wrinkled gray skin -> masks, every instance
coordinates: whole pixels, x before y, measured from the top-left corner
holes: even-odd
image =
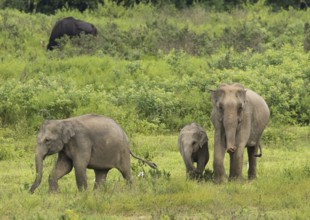
[[[258,148],[261,152],[260,139],[262,134],[268,122],[270,114],[268,106],[262,97],[249,89],[245,89],[241,84],[221,84],[217,90],[212,92],[212,100],[213,108],[211,116],[215,130],[214,141],[214,160],[213,164],[214,172],[214,179],[216,183],[220,183],[225,180],[224,157],[226,152],[228,152],[230,156],[230,166],[229,179],[242,179],[242,166],[244,150],[246,146],[247,148],[249,165],[248,174],[248,179],[254,179],[256,176],[256,157],[260,157],[261,153],[257,155]]]
[[[104,116],[96,115],[84,115],[62,120],[47,120],[42,124],[37,137],[37,146],[35,158],[36,168],[36,178],[30,190],[32,194],[40,183],[42,178],[43,166],[43,161],[46,156],[58,153],[58,159],[49,177],[49,191],[53,192],[58,190],[58,180],[62,177],[70,172],[74,167],[77,187],[80,191],[87,189],[86,168],[93,169],[95,173],[95,183],[94,188],[97,188],[100,184],[106,180],[107,174],[111,168],[116,168],[120,171],[122,175],[127,181],[131,181],[130,155],[146,163],[153,168],[156,168],[156,165],[143,159],[139,158],[132,153],[129,147],[129,142],[127,136],[121,127],[112,119]]]
[[[179,150],[181,154],[185,164],[186,170],[186,174],[187,178],[194,179],[194,178],[198,179],[201,178],[206,165],[209,160],[208,139],[207,135],[204,129],[195,123],[189,124],[191,125],[186,125],[180,132],[179,136],[178,141]],[[195,161],[197,164],[197,169],[194,165]]]

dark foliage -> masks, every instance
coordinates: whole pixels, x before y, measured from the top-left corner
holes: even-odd
[[[304,35],[305,33],[304,42],[304,49],[307,53],[308,52],[310,51],[310,23],[305,23],[304,28]]]
[[[104,4],[104,0],[36,0],[4,0],[2,4],[2,8],[8,7],[13,8],[27,12],[38,12],[48,14],[53,14],[56,10],[64,8],[77,9],[81,12],[85,11],[87,9],[93,9],[97,8],[98,4]],[[207,8],[214,8],[218,10],[229,10],[234,7],[238,6],[242,6],[244,4],[252,4],[257,2],[257,0],[111,0],[118,5],[121,5],[127,7],[133,7],[138,4],[152,4],[159,7],[164,7],[168,5],[174,5],[176,8],[181,9],[192,6],[196,4],[200,4],[205,6]],[[287,9],[291,7],[304,10],[308,9],[310,4],[310,0],[266,0],[266,5],[272,6],[274,10],[282,9]]]
[[[2,8],[10,7],[8,8],[15,8],[22,11],[29,12],[38,12],[47,14],[51,14],[55,12],[56,10],[64,8],[77,9],[81,12],[85,11],[87,9],[93,9],[97,8],[98,4],[103,4],[103,0],[37,0],[39,1],[31,0],[4,0]]]

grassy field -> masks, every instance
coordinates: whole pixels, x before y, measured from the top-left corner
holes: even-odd
[[[131,138],[139,147],[132,148],[138,155],[147,156],[159,166],[158,172],[151,172],[148,167],[143,166],[132,158],[132,167],[134,180],[132,185],[126,185],[117,170],[112,170],[109,174],[106,185],[97,191],[92,190],[94,175],[92,171],[88,171],[89,190],[78,193],[73,172],[59,181],[60,187],[60,193],[49,195],[47,178],[56,157],[52,156],[46,159],[44,165],[44,175],[41,185],[34,194],[30,194],[28,190],[35,177],[33,154],[26,154],[19,159],[0,161],[0,194],[1,200],[0,207],[1,219],[310,219],[310,213],[310,148],[310,127],[295,127],[293,128],[285,128],[282,132],[293,138],[269,142],[264,145],[263,157],[258,160],[258,177],[255,181],[230,182],[220,185],[216,185],[210,180],[199,182],[185,180],[185,171],[183,162],[177,148],[177,135],[163,136],[146,136],[138,135]],[[212,131],[210,131],[210,154],[213,155],[213,142]],[[206,168],[212,170],[212,156]],[[142,171],[146,172],[143,178],[137,176]],[[246,174],[246,160],[244,160],[244,174]],[[273,130],[269,128],[266,133],[266,137]],[[29,142],[35,143],[34,136]]]
[[[180,11],[173,7],[157,8],[145,3],[132,8],[120,7],[109,2],[95,10],[81,13],[76,10],[59,10],[53,15],[34,13],[29,14],[8,8],[0,10],[0,197],[0,219],[187,219],[310,219],[310,86],[310,58],[309,54],[310,30],[308,26],[310,18],[309,11],[290,9],[275,12],[260,1],[256,4],[221,12],[206,9],[200,5]],[[263,157],[258,159],[258,178],[253,181],[229,182],[216,186],[209,177],[200,182],[185,180],[185,168],[177,147],[177,133],[184,125],[194,121],[206,128],[210,141],[210,160],[207,166],[208,173],[212,173],[213,135],[210,114],[212,108],[209,91],[216,88],[220,82],[238,82],[259,93],[266,101],[271,111],[271,119],[263,137]],[[44,164],[44,176],[40,186],[34,194],[29,194],[29,189],[35,178],[34,154],[37,130],[44,119],[60,119],[87,113],[97,113],[112,117],[125,129],[136,147],[131,148],[136,154],[157,163],[158,170],[154,171],[132,159],[133,184],[127,185],[115,169],[110,172],[105,186],[93,193],[94,173],[88,170],[89,190],[78,193],[73,172],[59,181],[60,193],[49,195],[47,179],[57,156],[47,157]],[[48,52],[44,49],[55,21],[69,16],[93,23],[98,29],[98,35],[94,40],[86,36],[70,41],[62,40],[60,49]],[[243,172],[245,177],[247,164],[245,156]],[[228,171],[228,155],[225,162]],[[140,177],[141,172],[145,173],[144,178]]]

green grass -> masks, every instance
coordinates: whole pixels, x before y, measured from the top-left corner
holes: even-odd
[[[91,169],[88,173],[89,190],[78,193],[73,172],[59,180],[60,192],[56,194],[48,194],[47,178],[55,160],[55,156],[47,157],[44,163],[44,175],[41,185],[33,195],[28,192],[35,175],[33,154],[27,153],[18,159],[0,161],[0,194],[1,200],[0,207],[1,219],[139,219],[260,219],[308,219],[310,215],[310,207],[309,203],[310,195],[310,170],[309,127],[295,128],[286,129],[295,135],[295,139],[284,142],[269,142],[264,145],[263,157],[258,160],[258,178],[253,181],[230,182],[220,185],[216,185],[211,181],[198,182],[185,180],[185,171],[183,162],[177,148],[177,135],[162,136],[149,136],[137,135],[131,138],[137,147],[132,147],[133,151],[142,156],[147,156],[158,165],[160,171],[156,175],[151,173],[148,167],[139,165],[136,160],[132,159],[133,174],[134,178],[132,185],[127,185],[117,170],[112,170],[109,174],[106,185],[97,191],[92,190],[94,175]],[[210,154],[213,154],[213,144],[212,130],[209,134],[210,144]],[[212,155],[206,169],[212,170]],[[138,177],[138,173],[144,170],[146,174],[144,178]],[[244,160],[244,174],[246,174],[246,160]],[[226,171],[228,162],[228,157],[226,157]]]
[[[291,9],[274,12],[269,8],[258,4],[225,12],[209,11],[200,6],[180,11],[173,8],[157,9],[147,4],[128,9],[108,3],[92,12],[79,13],[75,10],[59,10],[55,15],[29,14],[10,9],[0,10],[0,177],[0,219],[201,219],[310,219],[310,184],[309,73],[309,52],[304,50],[304,40],[309,40],[304,30],[305,23],[309,21],[310,12]],[[212,172],[213,134],[210,117],[211,105],[209,90],[215,89],[220,82],[238,82],[256,91],[266,99],[271,111],[271,120],[263,136],[263,157],[258,159],[258,178],[254,181],[229,182],[217,186],[211,181],[198,182],[185,180],[185,168],[177,147],[177,132],[187,123],[195,121],[207,129],[210,143],[210,160],[206,168]],[[28,191],[35,177],[34,160],[35,134],[44,118],[64,118],[86,113],[97,113],[112,117],[126,130],[132,141],[132,149],[136,154],[158,163],[159,172],[152,172],[132,158],[133,185],[126,185],[119,172],[112,170],[109,174],[106,186],[94,192],[92,190],[94,175],[92,171],[88,171],[89,190],[81,193],[77,191],[73,172],[59,181],[60,194],[49,194],[47,179],[56,157],[48,157],[44,164],[44,175],[41,185],[32,196]],[[52,28],[57,19],[70,16],[91,22],[99,29],[99,35],[94,44],[85,36],[80,39],[81,48],[68,41],[63,50],[48,52],[41,44],[42,40],[46,44]],[[286,124],[309,125],[306,127],[291,127]],[[245,177],[247,164],[245,156],[243,172]],[[143,170],[146,178],[137,177]],[[228,171],[228,156],[224,162]]]

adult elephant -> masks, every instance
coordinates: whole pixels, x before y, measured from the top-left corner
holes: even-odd
[[[130,155],[146,163],[152,168],[156,168],[156,164],[150,162],[138,157],[130,151],[128,137],[120,126],[113,119],[103,116],[91,114],[60,120],[47,120],[43,122],[38,133],[37,140],[37,146],[35,158],[36,168],[36,178],[30,190],[33,193],[40,184],[42,178],[43,166],[43,161],[46,156],[58,153],[58,159],[49,177],[49,191],[58,191],[58,180],[62,177],[70,172],[74,166],[76,179],[76,183],[79,190],[87,190],[86,168],[93,169],[95,173],[95,183],[94,188],[97,188],[105,179],[110,169],[116,168],[120,171],[122,175],[127,181],[131,181]]]
[[[248,178],[252,179],[256,177],[256,158],[261,156],[260,138],[268,122],[270,114],[269,109],[263,98],[253,91],[249,89],[245,89],[243,85],[235,83],[236,84],[221,84],[216,91],[212,91],[212,103],[213,107],[211,115],[213,124],[215,129],[214,142],[214,159],[213,163],[214,173],[214,178],[215,182],[220,183],[225,180],[224,158],[226,150],[230,156],[230,166],[229,179],[237,179],[242,178],[242,165],[245,147],[247,147],[248,158],[249,162]],[[260,149],[260,154],[257,154],[258,149]]]
[[[81,33],[88,34],[95,36],[97,35],[97,31],[96,27],[92,24],[81,20],[76,19],[72,17],[68,17],[57,21],[52,30],[47,47],[48,50],[52,50],[55,48],[54,47],[58,46],[57,40],[66,35],[70,37],[79,36]]]
[[[198,179],[202,177],[205,167],[209,160],[208,139],[207,135],[205,131],[202,127],[195,123],[190,123],[192,124],[187,125],[181,130],[179,135],[178,142],[179,150],[184,162],[186,169],[186,174],[187,178],[194,179],[194,178]],[[197,167],[194,166],[194,163],[197,163]]]

